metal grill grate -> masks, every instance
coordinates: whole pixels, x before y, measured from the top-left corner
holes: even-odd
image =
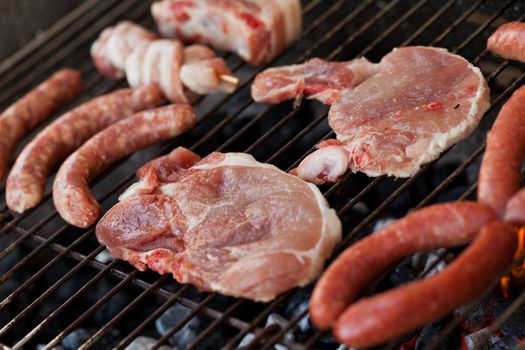
[[[122,262],[103,263],[94,258],[104,250],[95,240],[93,229],[82,231],[64,224],[54,211],[48,187],[45,203],[23,215],[14,215],[5,209],[4,182],[0,187],[0,263],[0,291],[5,290],[7,297],[0,302],[0,342],[15,349],[34,348],[37,343],[46,343],[49,350],[75,329],[92,322],[94,315],[114,298],[128,300],[97,328],[80,349],[101,348],[98,342],[109,334],[115,339],[114,348],[123,349],[139,335],[149,334],[156,319],[176,303],[191,311],[162,336],[154,347],[159,347],[198,316],[205,320],[205,326],[187,348],[197,349],[217,331],[222,335],[215,348],[234,349],[248,333],[254,336],[245,349],[270,349],[279,343],[293,349],[335,349],[338,345],[324,341],[326,334],[313,330],[291,340],[289,334],[297,331],[308,312],[302,309],[283,324],[265,326],[267,316],[290,305],[295,293],[309,294],[309,287],[288,292],[267,305],[220,296],[214,293],[200,293],[190,286],[177,284],[170,277],[138,272]],[[390,1],[368,0],[303,0],[304,29],[300,39],[274,61],[272,65],[288,64],[316,56],[340,61],[364,54],[375,62],[394,47],[419,44],[441,46],[463,55],[482,68],[492,90],[493,102],[479,129],[487,131],[503,101],[525,81],[524,65],[492,58],[485,49],[485,40],[495,26],[506,20],[525,18],[525,5],[519,1],[394,0]],[[94,182],[94,192],[105,209],[111,207],[120,193],[134,181],[134,171],[146,161],[167,152],[177,145],[183,145],[204,156],[214,150],[250,152],[259,160],[273,163],[283,169],[295,167],[320,140],[335,136],[326,123],[327,108],[308,101],[295,111],[290,104],[271,106],[253,104],[249,95],[249,86],[255,74],[266,67],[255,68],[247,66],[231,54],[222,54],[242,82],[236,93],[228,96],[212,96],[200,99],[194,104],[200,121],[188,135],[129,157],[107,171]],[[85,93],[64,109],[125,84],[102,78],[96,71],[89,60],[89,46],[103,28],[123,19],[130,19],[153,29],[148,0],[88,0],[23,49],[0,65],[0,106],[2,110],[38,82],[60,67],[71,66],[81,70],[85,81]],[[337,247],[335,255],[370,231],[370,225],[390,210],[402,215],[409,209],[433,203],[470,170],[475,169],[484,150],[484,132],[478,132],[409,179],[369,178],[361,174],[348,174],[337,184],[321,189],[344,223],[344,241]],[[467,153],[464,160],[442,174],[439,183],[425,186],[425,179],[451,152]],[[525,302],[525,293],[519,295],[492,325],[494,330]],[[435,349],[462,323],[464,316],[457,316],[448,323],[434,344]],[[471,197],[477,185],[471,180],[469,186],[451,199]],[[371,211],[361,215],[356,206],[366,199]],[[103,284],[107,290],[93,301],[93,290]],[[413,197],[411,208],[398,206],[405,196]],[[386,345],[387,350],[397,348],[402,340],[397,340]],[[136,318],[138,309],[149,310],[143,318]],[[78,286],[70,287],[80,276],[84,279]],[[118,328],[124,330],[119,334],[111,333]],[[24,140],[30,140],[38,130]]]

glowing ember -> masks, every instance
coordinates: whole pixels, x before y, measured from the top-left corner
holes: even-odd
[[[512,270],[509,276],[503,276],[500,281],[501,292],[505,298],[509,298],[509,289],[512,282],[516,282],[523,283],[525,280],[525,261],[522,256],[525,251],[525,227],[516,227],[516,233],[518,237],[518,244],[517,249],[514,255],[514,260],[520,259],[520,257],[523,261],[512,268]]]

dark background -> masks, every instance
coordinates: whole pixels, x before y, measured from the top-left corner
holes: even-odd
[[[67,13],[83,2],[83,0],[0,0],[0,62],[15,52],[25,44],[35,38],[39,33],[47,28],[57,21]]]

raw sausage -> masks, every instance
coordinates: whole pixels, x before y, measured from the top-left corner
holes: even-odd
[[[82,91],[82,80],[79,72],[69,68],[65,68],[57,72],[29,92],[3,112],[0,116],[0,181],[2,178],[16,146],[22,137],[46,119],[61,106],[76,97]]]
[[[511,198],[507,204],[505,214],[504,221],[519,225],[525,225],[525,189],[521,189]]]
[[[433,205],[408,215],[404,219],[397,221],[350,247],[333,262],[317,283],[310,301],[310,317],[317,326],[324,329],[332,326],[347,307],[383,270],[403,257],[422,250],[429,250],[437,247],[454,246],[464,244],[472,240],[483,225],[496,219],[495,215],[491,209],[475,202],[458,202],[456,203]]]
[[[59,170],[53,186],[53,197],[55,206],[58,212],[65,221],[76,227],[87,228],[96,222],[100,215],[100,206],[89,189],[89,182],[116,161],[138,150],[153,144],[176,136],[188,130],[194,126],[196,119],[193,109],[188,105],[170,105],[153,110],[142,112],[113,124],[90,139],[76,151],[68,157]]]
[[[152,84],[136,90],[128,89],[123,89],[98,97],[79,106],[68,112],[56,120],[36,136],[22,151],[15,163],[11,172],[8,177],[6,189],[6,201],[9,208],[14,211],[21,213],[36,205],[42,200],[48,175],[57,163],[66,157],[93,135],[106,127],[139,111],[154,107],[162,101],[159,89]]]
[[[487,44],[488,49],[494,54],[505,58],[525,62],[525,23],[514,21],[500,26],[488,39]]]
[[[487,147],[480,169],[477,200],[491,207],[502,219],[508,201],[519,189],[519,185],[521,173],[520,171],[525,153],[525,142],[521,142],[525,133],[525,86],[515,91],[511,97],[502,108],[492,128],[487,137]]]
[[[478,236],[466,250],[440,274],[424,280],[408,284],[387,292],[367,298],[361,300],[349,307],[337,321],[334,328],[334,333],[337,339],[345,344],[360,347],[375,345],[420,327],[444,316],[462,304],[471,300],[480,294],[511,261],[517,244],[516,236],[511,225],[496,220],[482,227]],[[451,236],[455,236],[459,231],[450,231],[444,229]],[[443,225],[438,224],[439,229],[443,229]]]

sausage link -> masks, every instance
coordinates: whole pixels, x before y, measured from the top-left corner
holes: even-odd
[[[81,92],[83,84],[80,72],[67,68],[57,72],[29,92],[3,112],[0,116],[0,180],[2,179],[12,155],[18,143],[22,137],[45,120],[55,111],[61,106],[74,98]]]
[[[504,221],[519,225],[525,225],[525,189],[522,189],[516,193],[508,202],[506,207]]]
[[[507,59],[517,60],[525,63],[525,23],[514,21],[502,25],[488,38],[487,47],[492,53]]]
[[[502,108],[492,128],[487,137],[487,148],[480,168],[478,192],[478,200],[490,207],[502,218],[508,201],[519,189],[520,178],[521,174],[520,170],[525,154],[525,142],[520,142],[525,134],[525,86],[515,91],[511,97]]]
[[[338,320],[334,328],[334,334],[338,340],[345,344],[360,347],[376,345],[432,322],[446,315],[462,304],[469,301],[478,296],[511,261],[516,247],[516,236],[511,225],[496,220],[482,227],[473,243],[453,262],[441,273],[433,277],[420,281],[411,283],[372,297],[363,299],[349,307]],[[448,235],[455,236],[459,231],[450,231]]]
[[[461,245],[471,241],[481,227],[485,224],[496,219],[495,213],[487,207],[477,202],[462,202],[434,205],[412,213],[353,245],[340,255],[329,267],[317,283],[310,301],[310,317],[317,326],[324,329],[332,326],[337,319],[351,302],[386,268],[403,257],[422,250],[428,250],[440,247]]]
[[[122,158],[152,144],[163,141],[176,136],[188,130],[194,126],[196,119],[193,109],[188,105],[170,105],[153,110],[142,112],[113,124],[90,139],[76,151],[68,157],[59,170],[53,186],[53,197],[55,206],[58,212],[65,221],[76,227],[86,228],[94,224],[99,217],[101,210],[99,205],[89,188],[89,182],[106,169],[113,163]]]
[[[15,163],[8,177],[6,189],[6,201],[9,208],[14,211],[21,213],[36,205],[42,200],[48,176],[57,163],[70,154],[94,134],[121,119],[127,118],[136,112],[156,106],[162,101],[159,89],[154,86],[150,85],[136,90],[128,89],[123,89],[98,97],[79,106],[68,112],[53,122],[37,135],[22,151]]]

